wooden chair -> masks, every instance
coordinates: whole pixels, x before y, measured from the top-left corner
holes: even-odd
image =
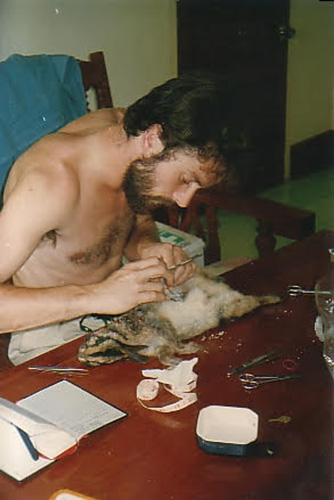
[[[242,214],[255,218],[257,222],[257,228],[254,237],[259,256],[263,256],[275,250],[276,244],[276,234],[296,241],[315,233],[315,212],[298,208],[258,197],[232,194],[221,193],[213,188],[198,190],[189,206],[185,210],[177,207],[171,207],[164,211],[159,213],[160,220],[186,232],[192,231],[206,242],[204,258],[206,264],[210,264],[223,259],[218,233],[219,228],[218,215],[219,209]]]
[[[110,88],[106,67],[103,51],[99,51],[89,54],[89,61],[85,61],[79,60],[83,83],[86,94],[92,88],[96,96],[97,108],[108,108],[113,107],[113,103]]]

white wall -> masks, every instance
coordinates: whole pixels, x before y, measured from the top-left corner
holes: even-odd
[[[81,58],[87,58],[88,53],[98,50],[104,51],[115,105],[126,106],[158,84],[175,75],[177,70],[176,53],[176,8],[175,0],[0,0],[0,60],[14,53],[29,54],[50,53],[65,53]]]
[[[288,60],[287,101],[286,134],[286,176],[289,176],[289,158],[291,145],[334,128],[334,2],[322,2],[318,0],[290,0],[290,25],[296,29],[296,36],[289,41]]]
[[[126,106],[158,84],[176,75],[177,69],[176,0],[0,0],[0,60],[15,52],[25,54],[50,53],[64,53],[85,59],[90,51],[104,50],[115,105]],[[334,128],[334,2],[314,0],[291,0],[290,25],[296,29],[297,34],[289,43],[286,130],[286,177],[289,177],[289,166],[290,146],[295,143]]]

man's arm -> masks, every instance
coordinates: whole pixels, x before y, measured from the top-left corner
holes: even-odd
[[[19,179],[15,186],[6,197],[3,208],[0,213],[0,283],[8,281],[23,264],[37,247],[45,234],[62,226],[76,206],[79,194],[79,190],[71,173],[57,168],[53,170],[51,165],[47,174],[42,170],[33,171]]]
[[[156,258],[130,264],[115,272],[107,279],[99,283],[79,286],[71,285],[43,288],[31,288],[19,287],[8,283],[36,248],[45,234],[60,227],[75,208],[77,201],[76,183],[65,175],[60,175],[56,171],[50,175],[39,172],[35,172],[19,181],[7,198],[3,209],[0,214],[0,288],[0,333],[18,331],[67,320],[89,313],[116,314],[124,312],[141,303],[161,300],[165,299],[163,284],[150,279],[159,275],[170,281],[171,277],[165,266]],[[61,201],[58,197],[61,192]]]
[[[163,283],[159,280],[153,279],[160,275],[167,280],[170,280],[170,274],[158,258],[152,258],[127,264],[115,272],[108,278],[102,282],[86,285],[68,285],[59,287],[41,288],[23,288],[8,284],[0,284],[0,333],[19,331],[68,320],[87,314],[121,314],[142,303],[162,301],[166,299]]]

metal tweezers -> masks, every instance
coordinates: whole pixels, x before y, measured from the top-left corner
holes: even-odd
[[[87,369],[71,367],[48,366],[29,366],[28,369],[29,370],[45,372],[58,374],[61,375],[87,375],[90,371]]]
[[[231,370],[226,374],[229,376],[238,373],[245,370],[246,368],[271,361],[278,358],[281,354],[280,350],[276,349],[273,350],[268,352],[245,363]]]
[[[187,264],[194,260],[196,258],[201,256],[203,254],[199,253],[190,257],[185,260],[180,262],[177,264],[171,265],[173,266],[168,267],[168,270],[174,270],[179,267]]]
[[[313,290],[304,289],[299,285],[292,285],[288,286],[287,291],[288,295],[295,297],[301,295],[322,295],[329,296],[333,293],[329,290],[317,290],[319,291]]]

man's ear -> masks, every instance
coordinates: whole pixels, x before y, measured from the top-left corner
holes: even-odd
[[[162,132],[162,128],[160,124],[153,124],[143,133],[142,140],[142,149],[144,158],[148,158],[157,155],[163,151],[164,145],[161,139]]]

